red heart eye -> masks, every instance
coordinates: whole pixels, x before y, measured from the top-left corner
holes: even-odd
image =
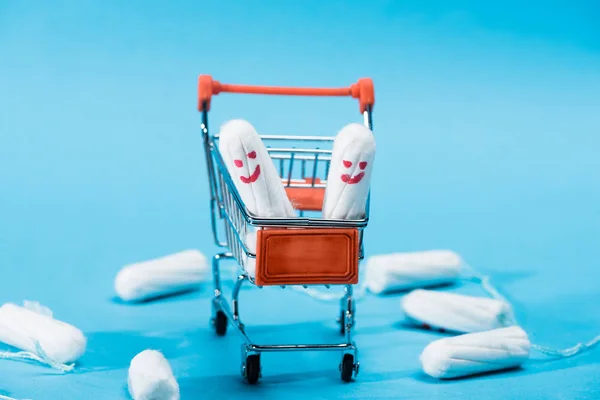
[[[233,161],[235,162],[234,163],[236,167],[241,168],[243,166],[243,162],[241,160],[237,159]]]
[[[247,154],[247,156],[251,159],[255,159],[257,154],[255,153],[257,152],[253,151]]]
[[[350,168],[352,166],[352,162],[351,161],[343,160],[343,164],[346,168]]]
[[[363,170],[366,168],[367,164],[367,162],[363,161],[364,162],[360,162],[359,165],[360,169],[364,169]]]

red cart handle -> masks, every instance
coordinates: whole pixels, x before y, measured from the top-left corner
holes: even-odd
[[[206,111],[210,111],[211,97],[223,92],[245,94],[281,95],[304,96],[350,96],[359,100],[360,110],[361,113],[365,112],[368,107],[373,108],[375,100],[374,95],[374,86],[371,78],[362,78],[356,83],[346,88],[310,88],[292,87],[262,86],[227,84],[223,84],[218,81],[212,79],[211,75],[200,75],[198,81],[198,110],[203,111],[206,105]]]

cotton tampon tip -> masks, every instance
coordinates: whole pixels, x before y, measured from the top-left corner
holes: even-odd
[[[180,400],[180,395],[179,386],[173,374],[171,367],[163,354],[155,350],[144,350],[133,358],[130,363],[128,378],[128,386],[131,397],[135,400]]]
[[[207,269],[207,261],[205,256],[197,250],[189,250],[138,263],[127,265],[120,270],[115,279],[114,286],[117,295],[124,301],[142,301],[161,296],[168,295],[199,288],[200,283],[204,280]]]
[[[449,338],[440,339],[431,343],[425,348],[420,356],[423,371],[428,375],[435,378],[444,379],[456,378],[488,372],[497,371],[519,367],[529,358],[530,342],[526,333],[519,326],[512,326],[483,332],[471,333]]]

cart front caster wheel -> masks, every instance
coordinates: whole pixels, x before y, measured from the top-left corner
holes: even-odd
[[[354,356],[351,354],[345,354],[340,365],[341,377],[342,381],[347,382],[351,382],[353,373],[359,367],[354,362]]]
[[[214,323],[215,331],[218,336],[223,336],[226,334],[228,322],[227,317],[223,311],[217,311],[216,315],[214,319]]]
[[[261,376],[260,354],[253,354],[255,355],[250,355],[245,359],[244,374],[245,378],[249,384],[256,384]]]

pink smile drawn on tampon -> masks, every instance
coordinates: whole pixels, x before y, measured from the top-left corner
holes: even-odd
[[[260,175],[260,165],[257,165],[255,168],[253,173],[248,177],[244,176],[240,176],[240,180],[244,183],[248,184],[252,183],[256,181]],[[234,162],[235,166],[239,168],[243,167],[243,161],[239,159],[235,159]],[[256,151],[252,151],[247,154],[248,158],[252,159],[256,159],[257,155]]]
[[[346,183],[351,184],[356,184],[360,182],[366,173],[362,172],[361,172],[354,176],[349,175],[351,174],[342,174],[341,176],[341,180]],[[343,163],[344,167],[349,168],[353,165],[351,161],[343,160]],[[367,162],[366,161],[362,161],[358,164],[360,168],[360,169],[364,170],[367,166]]]
[[[364,176],[365,175],[364,172],[362,172],[357,175],[353,176],[348,175],[350,174],[345,174],[341,175],[341,180],[346,183],[351,184],[356,184],[360,182]]]
[[[256,181],[260,175],[260,165],[257,165],[253,173],[249,177],[241,176],[240,175],[240,180],[244,183],[248,184],[252,183]]]

